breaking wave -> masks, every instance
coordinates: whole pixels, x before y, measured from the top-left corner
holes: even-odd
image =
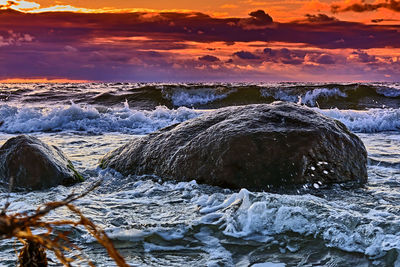
[[[3,123],[0,127],[0,132],[11,133],[53,132],[64,131],[76,131],[97,134],[108,132],[115,132],[137,134],[146,134],[166,126],[184,121],[199,116],[199,112],[185,107],[181,107],[177,109],[170,109],[160,106],[151,111],[141,111],[130,109],[126,103],[124,108],[107,108],[101,109],[90,106],[81,106],[74,103],[69,106],[57,107],[52,109],[42,108],[24,108],[5,105],[0,106],[0,117]]]
[[[0,132],[9,133],[55,132],[64,131],[72,131],[85,132],[93,134],[99,134],[109,132],[116,132],[134,134],[147,134],[167,126],[194,118],[208,111],[202,110],[196,110],[185,107],[181,107],[174,109],[170,109],[164,106],[159,106],[152,110],[139,110],[131,109],[125,101],[125,106],[121,108],[116,107],[112,108],[96,107],[89,105],[80,105],[72,103],[71,105],[55,107],[51,109],[42,107],[20,107],[5,105],[0,105],[0,119],[3,123],[0,127]],[[348,110],[313,108],[317,111],[327,116],[338,120],[342,122],[351,130],[355,132],[371,133],[389,131],[398,131],[400,128],[400,109],[390,109]]]
[[[349,129],[355,132],[372,133],[376,132],[391,131],[396,131],[400,130],[400,109],[370,109],[365,111],[351,110],[340,110],[336,108],[334,109],[324,110],[318,109],[316,110],[327,116],[338,120],[345,124]]]

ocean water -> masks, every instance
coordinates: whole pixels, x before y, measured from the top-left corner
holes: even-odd
[[[323,83],[195,84],[135,84],[131,83],[95,84],[0,84],[0,121],[4,122],[0,127],[0,145],[10,138],[19,134],[30,134],[61,148],[85,177],[86,182],[70,187],[60,186],[46,191],[8,194],[5,189],[0,192],[0,206],[4,204],[8,195],[12,203],[8,212],[33,211],[39,205],[48,201],[64,199],[71,192],[84,191],[92,182],[102,178],[103,184],[92,193],[74,203],[94,222],[104,228],[128,263],[133,266],[252,266],[256,267],[307,266],[400,266],[400,83],[347,83],[327,84]],[[219,107],[257,103],[269,103],[276,100],[289,101],[306,105],[327,116],[340,120],[362,139],[368,150],[368,168],[369,182],[361,189],[349,189],[338,185],[328,189],[316,184],[307,187],[299,193],[283,194],[249,191],[245,188],[235,191],[189,182],[164,182],[157,176],[123,176],[115,171],[98,169],[98,161],[106,153],[138,135],[144,135],[166,126],[193,118]],[[70,237],[97,266],[114,266],[103,248],[82,229],[78,228]],[[14,240],[1,240],[0,245],[0,266],[15,266],[16,258],[15,249],[20,247]],[[66,209],[60,209],[48,214],[48,220],[70,217]]]

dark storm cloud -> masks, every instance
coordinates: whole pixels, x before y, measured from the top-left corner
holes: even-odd
[[[377,60],[375,56],[370,55],[367,53],[361,50],[356,50],[358,51],[353,51],[350,55],[350,57],[351,59],[356,60],[363,63],[375,63]]]
[[[375,11],[379,9],[384,8],[397,12],[400,12],[400,1],[390,0],[382,3],[371,4],[364,1],[359,2],[361,3],[356,3],[346,6],[339,5],[335,4],[331,6],[331,9],[333,13],[345,12],[350,11],[362,13],[361,12]]]
[[[305,60],[307,60],[307,62],[317,63],[320,65],[332,65],[336,63],[336,60],[334,56],[324,53],[307,53],[305,57]]]
[[[232,55],[236,56],[241,59],[250,59],[248,60],[260,59],[260,57],[250,52],[246,51],[239,51],[237,52],[236,52]]]
[[[283,48],[277,49],[266,48],[258,53],[252,53],[245,51],[240,51],[233,54],[243,60],[248,60],[247,63],[253,63],[255,59],[259,60],[255,62],[269,62],[282,64],[289,65],[300,65],[306,63],[317,63],[320,65],[330,65],[335,63],[336,61],[334,56],[323,52],[313,51],[309,51],[294,49]]]
[[[286,64],[295,65],[302,64],[304,60],[304,55],[305,55],[303,51],[299,52],[294,52],[286,48],[283,48],[272,54],[275,54],[275,58],[278,58],[281,63]]]
[[[320,14],[314,15],[310,14],[306,14],[307,21],[312,22],[321,23],[330,22],[334,22],[338,21],[338,19],[334,17],[331,17],[325,14]]]
[[[365,49],[373,48],[400,47],[399,26],[369,25],[339,21],[325,15],[308,15],[306,21],[286,23],[274,22],[270,16],[263,11],[251,12],[248,18],[214,18],[202,13],[179,13],[175,12],[157,13],[87,13],[53,12],[33,14],[7,10],[0,10],[0,78],[50,76],[92,80],[163,80],[180,75],[201,75],[198,66],[214,67],[217,65],[222,68],[225,63],[258,65],[267,62],[291,65],[300,65],[309,62],[324,65],[332,65],[338,61],[329,53],[309,52],[298,49],[268,49],[253,51],[248,48],[236,48],[227,54],[233,55],[232,59],[226,59],[224,55],[218,55],[219,46],[225,48],[240,42],[277,42],[324,49],[350,48],[356,51],[350,56],[353,61],[369,64],[375,59],[363,54]],[[202,46],[202,52],[196,55],[192,54],[199,42]],[[217,71],[209,70],[210,77],[216,77]],[[225,73],[229,73],[236,79],[236,73],[230,70]],[[207,48],[210,55],[201,56]],[[204,64],[204,62],[215,62],[218,64]]]
[[[371,22],[375,23],[386,22],[391,22],[398,21],[400,20],[394,19],[372,19]]]
[[[316,57],[315,62],[321,64],[334,64],[335,62],[335,60],[333,56],[325,54],[323,54]]]
[[[200,61],[213,62],[217,62],[221,60],[217,57],[210,55],[204,55],[206,56],[202,56],[198,58]]]
[[[385,47],[389,46],[400,47],[399,26],[368,25],[357,23],[338,21],[323,15],[309,15],[308,19],[314,21],[309,23],[281,23],[273,22],[265,12],[255,11],[244,26],[242,18],[228,18],[224,19],[214,18],[201,13],[121,13],[113,14],[109,13],[93,14],[62,12],[54,12],[34,14],[27,14],[6,10],[0,12],[0,31],[9,30],[26,33],[36,37],[38,41],[45,43],[85,43],[97,38],[144,36],[154,40],[166,41],[166,45],[184,41],[209,42],[221,41],[229,43],[238,42],[263,41],[270,41],[294,43],[303,43],[322,48],[346,48],[361,49]],[[327,23],[313,23],[316,21],[324,21]],[[264,29],[260,24],[264,24],[268,27]],[[247,28],[252,24],[254,28]]]
[[[249,14],[251,18],[249,19],[252,20],[254,24],[260,24],[258,25],[268,24],[273,22],[273,20],[271,16],[265,13],[266,12],[262,10],[258,10],[250,13]]]
[[[239,21],[238,25],[243,28],[248,30],[255,29],[263,29],[273,23],[273,20],[271,16],[264,11],[262,10],[258,10],[253,12],[249,13],[250,18],[244,18]]]
[[[286,48],[277,49],[265,48],[263,51],[264,56],[263,57],[264,61],[279,63],[293,65],[298,65],[303,63],[306,52],[303,51],[293,50]]]

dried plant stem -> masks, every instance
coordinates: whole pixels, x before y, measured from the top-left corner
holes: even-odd
[[[85,196],[99,186],[102,181],[99,181],[91,186],[91,187],[81,194],[71,194],[61,201],[50,202],[45,204],[44,207],[40,207],[31,215],[24,213],[7,214],[7,209],[9,205],[8,201],[0,214],[0,239],[17,238],[24,246],[19,255],[19,266],[23,267],[28,266],[39,267],[43,267],[47,266],[46,250],[52,251],[60,262],[66,266],[71,266],[71,264],[76,258],[81,259],[80,252],[80,248],[73,244],[68,237],[69,231],[63,232],[55,231],[55,226],[71,226],[74,228],[80,225],[84,227],[99,243],[105,247],[109,255],[115,262],[119,266],[124,267],[129,266],[115,248],[113,244],[104,231],[93,223],[90,219],[86,218],[78,208],[72,204],[73,201]],[[46,221],[42,218],[53,210],[61,207],[66,207],[80,219],[76,221],[72,220]],[[77,251],[80,253],[71,258],[66,256],[65,252]],[[47,230],[45,233],[37,234],[31,232],[35,229]],[[90,260],[86,260],[90,266],[95,266]]]

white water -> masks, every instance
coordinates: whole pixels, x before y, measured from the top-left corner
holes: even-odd
[[[5,105],[0,106],[0,117],[5,123],[0,127],[0,131],[7,133],[21,133],[44,132],[69,131],[76,131],[94,133],[114,132],[138,134],[146,134],[166,126],[193,118],[199,115],[198,111],[193,110],[183,107],[173,110],[160,106],[152,111],[141,111],[130,109],[126,104],[124,108],[107,108],[100,110],[90,106],[72,104],[69,106],[62,106],[51,108],[16,107]]]
[[[348,96],[345,93],[336,88],[332,89],[326,88],[319,88],[312,90],[308,91],[305,93],[300,95],[294,94],[288,90],[283,88],[277,91],[261,90],[261,94],[266,97],[271,96],[276,100],[280,100],[284,101],[293,102],[300,104],[308,105],[313,107],[318,105],[318,99],[327,99],[331,98],[338,97],[346,98]]]
[[[197,184],[195,181],[175,183],[149,179],[145,177],[125,177],[113,171],[96,169],[96,160],[85,164],[87,169],[92,169],[91,178],[83,184],[68,188],[61,186],[48,191],[28,193],[12,193],[9,212],[34,210],[37,205],[46,201],[59,200],[68,195],[72,190],[81,191],[91,182],[100,178],[104,180],[103,185],[92,194],[79,200],[75,204],[96,223],[103,227],[132,266],[152,266],[156,265],[181,266],[197,265],[206,266],[233,266],[240,263],[247,267],[253,264],[285,264],[285,257],[289,255],[297,255],[295,262],[301,262],[302,255],[309,250],[307,243],[298,242],[292,235],[297,233],[300,237],[321,240],[319,245],[335,248],[346,252],[361,253],[379,266],[388,251],[400,249],[400,208],[397,203],[400,199],[400,171],[385,181],[391,181],[390,186],[386,186],[381,177],[375,175],[375,167],[369,167],[370,184],[366,189],[353,191],[318,190],[322,195],[285,195],[251,192],[245,189],[235,192]],[[100,158],[104,151],[119,145],[123,142],[123,136],[117,138],[110,136],[100,145],[95,137],[85,137],[86,142],[80,144],[80,149],[85,148],[85,153]],[[75,164],[90,157],[73,155],[71,145],[82,139],[80,135],[54,136],[43,134],[38,137],[44,140],[51,140],[65,151]],[[98,261],[100,266],[109,266],[110,263],[103,250],[90,251],[95,240],[83,231],[74,241],[87,250],[87,254]],[[13,253],[4,243],[0,259],[10,263]],[[257,247],[275,249],[276,258],[254,251]],[[49,214],[49,219],[60,219],[66,217],[67,211],[62,209]],[[369,151],[376,149],[382,144],[370,143]],[[238,255],[235,246],[240,246],[243,253]],[[254,254],[258,257],[246,257],[247,253]],[[4,204],[4,197],[1,197],[0,206]],[[107,148],[99,148],[105,144]]]
[[[111,132],[115,132],[137,134],[146,134],[175,123],[181,122],[196,117],[208,111],[195,110],[184,107],[180,107],[176,109],[170,109],[160,106],[151,111],[139,110],[130,109],[126,102],[124,108],[95,108],[89,105],[82,105],[72,104],[69,106],[61,106],[52,108],[28,107],[20,107],[5,105],[0,105],[0,118],[4,123],[0,128],[0,132],[11,133],[55,132],[60,131],[75,131],[96,134]],[[315,110],[327,116],[338,120],[342,122],[352,131],[370,133],[388,131],[396,131],[400,129],[400,109],[372,109],[363,111],[353,110],[346,110],[332,109],[328,110],[315,108]]]
[[[370,133],[388,131],[396,131],[400,130],[400,109],[372,109],[363,111],[351,110],[340,110],[335,108],[335,109],[326,110],[316,109],[318,111],[327,116],[338,120],[342,122],[351,130],[357,132],[361,132]]]
[[[0,105],[0,118],[4,123],[0,128],[0,143],[19,133],[32,133],[43,141],[59,146],[68,156],[88,181],[69,188],[60,186],[47,191],[27,193],[12,193],[10,197],[12,204],[8,212],[35,210],[38,205],[47,201],[62,199],[73,191],[82,192],[90,182],[103,179],[103,185],[90,195],[77,201],[76,205],[97,224],[103,227],[114,241],[117,247],[132,266],[255,266],[259,267],[304,266],[400,266],[400,172],[400,137],[399,133],[400,109],[372,109],[363,111],[334,109],[328,110],[314,109],[330,117],[339,119],[362,138],[368,150],[370,162],[368,167],[369,181],[365,188],[354,190],[344,190],[338,186],[329,190],[317,186],[303,195],[274,194],[263,192],[251,192],[243,188],[238,192],[198,184],[194,181],[186,183],[163,182],[157,177],[125,177],[110,170],[97,169],[98,160],[106,153],[133,138],[133,134],[146,134],[160,128],[198,116],[205,112],[182,107],[175,109],[160,107],[150,111],[132,109],[125,103],[124,107],[109,108],[75,104],[42,106]],[[81,247],[87,256],[95,260],[98,266],[113,266],[104,249],[95,246],[95,240],[81,229],[74,232],[72,239]],[[14,241],[0,241],[0,265],[15,266]],[[319,97],[325,97],[323,89],[310,91],[301,98],[301,103],[314,104]],[[49,214],[49,219],[64,219],[70,215],[64,208]],[[190,95],[185,105],[199,101],[215,101],[202,96]],[[0,206],[4,204],[7,193],[0,193]]]
[[[232,90],[228,92],[221,92],[215,88],[208,88],[210,89],[204,88],[206,89],[180,90],[178,89],[173,91],[170,96],[168,94],[167,97],[171,99],[174,106],[192,106],[200,104],[205,104],[213,102],[217,100],[223,99],[227,97],[231,93],[236,90]]]

